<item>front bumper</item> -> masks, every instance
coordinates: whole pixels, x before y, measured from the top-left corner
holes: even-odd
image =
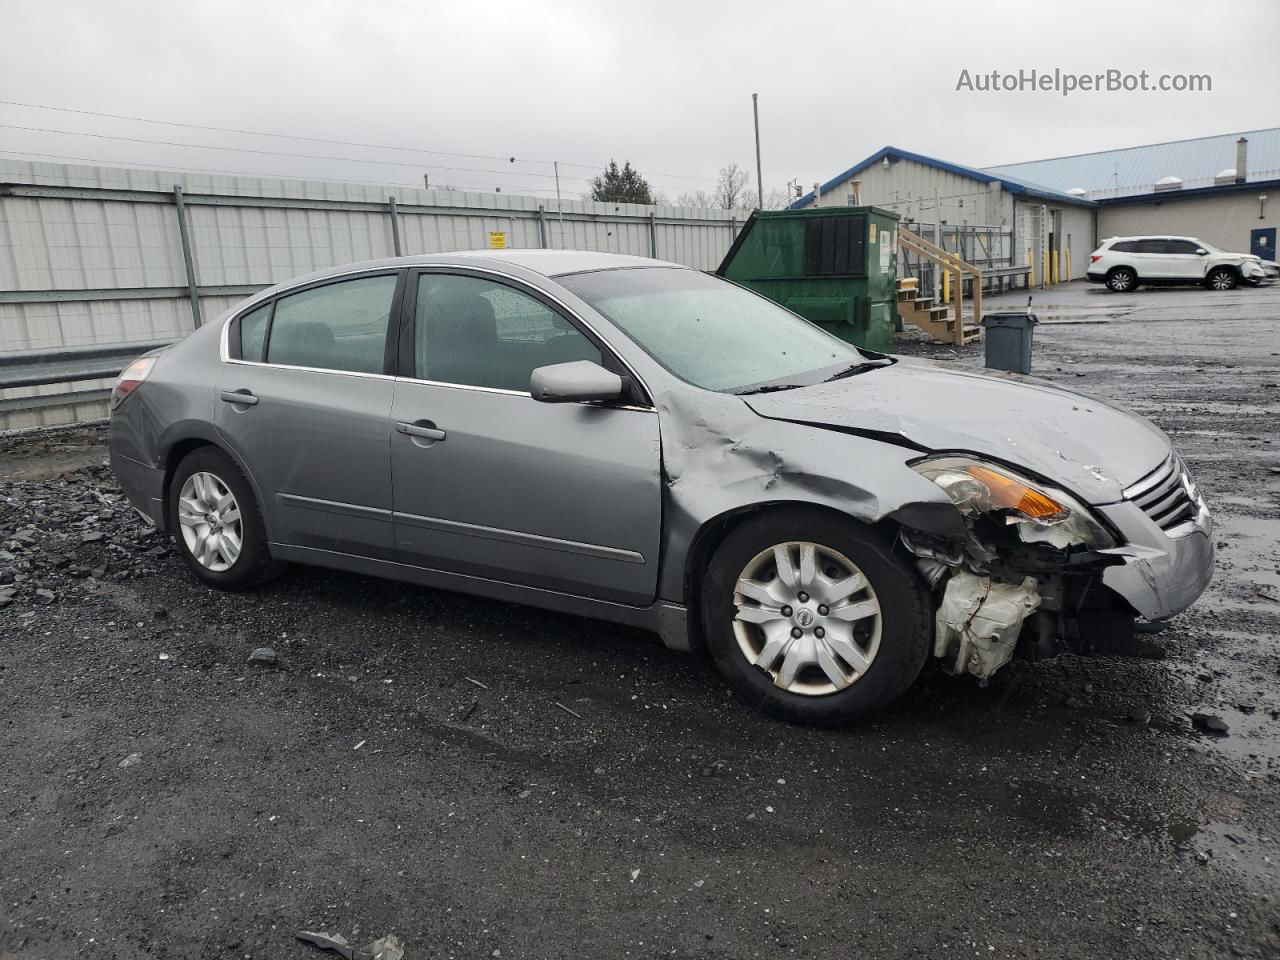
[[[119,453],[112,444],[110,456],[110,466],[131,504],[161,530],[165,529],[164,492],[165,471],[134,460]]]
[[[1212,519],[1207,509],[1201,508],[1191,528],[1175,537],[1168,536],[1135,504],[1126,501],[1096,508],[1120,533],[1126,545],[1099,552],[1122,557],[1125,563],[1105,568],[1102,583],[1126,600],[1136,613],[1149,620],[1166,619],[1186,609],[1202,594],[1212,577],[1215,560]]]

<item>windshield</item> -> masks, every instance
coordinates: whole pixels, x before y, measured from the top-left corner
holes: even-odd
[[[868,359],[852,346],[766,299],[719,278],[689,269],[659,267],[600,271],[560,277],[556,280],[604,315],[671,373],[694,385],[714,391],[733,392],[764,384],[806,385],[824,379],[822,373],[860,363]]]

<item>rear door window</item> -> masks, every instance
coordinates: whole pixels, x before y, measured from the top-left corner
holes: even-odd
[[[383,373],[387,335],[398,277],[392,274],[341,281],[282,297],[276,301],[265,358],[267,363],[361,373]]]

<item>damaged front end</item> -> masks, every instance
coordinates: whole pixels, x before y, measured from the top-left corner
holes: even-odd
[[[1115,549],[1118,540],[1090,509],[1063,491],[1029,479],[1005,466],[966,456],[949,455],[923,458],[910,466],[944,491],[962,518],[964,531],[928,529],[906,515],[898,517],[901,543],[915,556],[922,574],[933,589],[935,604],[934,653],[952,674],[970,673],[984,683],[1016,654],[1037,659],[1068,651],[1082,653],[1137,653],[1133,630],[1134,612],[1102,584],[1105,568],[1125,563],[1125,558],[1106,551]]]

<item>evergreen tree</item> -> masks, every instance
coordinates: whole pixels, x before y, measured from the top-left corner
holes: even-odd
[[[653,204],[655,200],[652,190],[646,180],[627,161],[620,170],[615,160],[611,160],[603,174],[592,178],[589,199],[602,202]]]

